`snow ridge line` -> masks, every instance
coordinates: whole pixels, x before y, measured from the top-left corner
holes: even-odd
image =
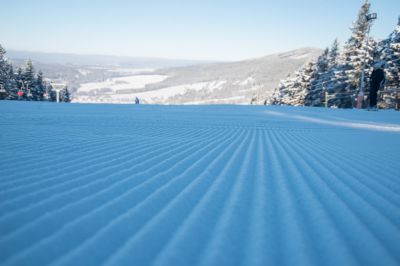
[[[73,174],[78,174],[84,170],[91,171],[89,168],[95,169],[105,167],[109,164],[113,164],[118,161],[131,157],[133,156],[127,153],[134,149],[134,153],[138,153],[153,149],[157,152],[157,146],[164,148],[162,142],[156,143],[149,141],[147,143],[143,143],[139,145],[135,143],[127,144],[115,147],[104,147],[104,150],[88,151],[86,156],[79,156],[79,158],[72,160],[59,160],[59,163],[50,162],[54,168],[55,165],[58,170],[50,172],[46,172],[46,166],[38,167],[31,171],[29,178],[21,178],[3,185],[5,188],[12,187],[11,189],[7,189],[2,192],[2,196],[9,198],[6,194],[15,190],[20,190],[19,183],[22,183],[20,187],[27,187],[30,185],[40,185],[47,181],[57,182],[59,180],[65,179],[65,176]],[[100,156],[93,157],[93,153],[98,154],[100,152]],[[28,183],[29,179],[31,179],[32,183]],[[26,171],[21,171],[22,175]],[[170,146],[175,145],[172,142]],[[89,166],[95,163],[95,166]],[[36,177],[40,174],[40,178]],[[125,156],[118,157],[122,155]]]
[[[55,203],[53,208],[58,208],[58,209],[62,206],[62,202],[54,202],[54,198],[60,198],[65,195],[67,198],[63,202],[71,203],[68,198],[73,202],[80,201],[82,197],[82,190],[86,189],[88,193],[85,193],[92,198],[96,195],[102,195],[99,193],[104,193],[104,189],[109,187],[108,183],[113,187],[124,184],[123,188],[124,187],[128,186],[127,182],[134,182],[134,184],[139,180],[143,179],[151,174],[149,171],[151,171],[166,162],[165,160],[158,160],[158,157],[163,155],[161,154],[155,157],[140,164],[135,165],[113,174],[113,179],[118,182],[110,182],[111,181],[109,177],[102,178],[108,182],[99,182],[99,179],[96,179],[92,182],[88,184],[79,186],[75,189],[69,190],[62,190],[61,194],[57,194],[55,197],[45,198],[44,204],[53,202]],[[189,154],[190,150],[195,150],[197,146],[190,148],[189,152],[184,149],[184,147],[181,147],[177,150],[173,151],[169,150],[165,155],[169,159],[166,161],[172,161],[175,159],[185,158],[186,155]],[[140,169],[141,166],[143,170],[136,173],[137,175],[135,179],[130,178],[130,175],[123,174],[133,169]],[[49,209],[43,208],[43,203],[38,205],[42,207],[41,209],[48,214]],[[71,192],[74,192],[78,197],[74,199],[70,197]],[[98,189],[94,195],[88,194],[96,188]],[[37,213],[32,213],[32,219],[37,218]],[[31,213],[32,207],[28,208],[23,208]],[[5,225],[16,225],[13,223],[5,222]],[[191,147],[190,142],[186,147]],[[157,163],[152,164],[153,160]],[[179,150],[183,150],[183,152],[178,152]],[[168,154],[174,154],[172,157]],[[26,212],[23,217],[27,218],[26,217]],[[157,170],[153,172],[158,173]],[[141,174],[143,177],[139,178]],[[201,146],[201,143],[197,145]],[[93,187],[94,184],[97,187]],[[27,221],[25,219],[21,221]],[[222,131],[221,135],[224,133]],[[9,227],[8,230],[11,231]],[[149,166],[150,168],[145,167]]]
[[[226,197],[224,205],[213,229],[213,237],[208,240],[202,253],[199,265],[222,265],[220,264],[233,265],[240,257],[240,252],[231,246],[233,250],[229,250],[230,245],[224,245],[230,241],[240,241],[246,234],[245,228],[248,228],[248,219],[238,220],[233,219],[235,216],[248,217],[250,208],[249,207],[254,183],[254,172],[256,160],[254,160],[254,151],[257,138],[257,130],[252,130],[250,142],[246,145],[247,149],[237,156],[243,157],[239,161],[241,162],[235,178],[234,183],[230,191],[225,191]],[[233,254],[228,258],[219,256],[218,252],[222,251],[227,248],[226,252]],[[233,239],[232,232],[237,231],[242,233],[235,235],[235,239]]]
[[[23,176],[17,179],[16,177],[20,176],[29,171],[29,167],[32,172],[36,174],[44,170],[50,165],[60,162],[65,164],[74,163],[84,160],[88,158],[92,157],[94,152],[99,153],[105,153],[109,150],[111,146],[106,145],[109,143],[112,144],[108,139],[107,143],[101,142],[96,142],[92,144],[95,149],[91,149],[91,145],[86,151],[79,151],[80,156],[82,153],[82,159],[74,159],[74,154],[70,154],[76,152],[75,147],[79,144],[73,144],[69,151],[63,150],[67,156],[59,159],[58,154],[54,154],[50,159],[46,160],[47,165],[43,166],[40,166],[41,160],[39,159],[32,158],[32,162],[28,162],[26,167],[21,168],[22,172],[18,171],[13,175],[7,176],[10,178],[4,179],[4,186],[13,181],[25,180],[29,178],[34,180],[35,176]],[[112,146],[114,148],[119,148],[126,147],[127,143],[117,143]],[[33,149],[31,153],[23,152],[30,158],[32,153],[37,153]],[[14,164],[9,168],[15,168]],[[52,144],[53,146],[57,146],[56,144]],[[43,153],[40,150],[39,153]]]
[[[217,193],[224,188],[228,191],[232,186],[233,180],[226,178],[232,171],[231,167],[235,165],[239,158],[239,153],[243,152],[249,137],[250,132],[247,130],[248,135],[244,138],[239,137],[235,138],[235,145],[231,154],[227,158],[223,158],[231,151],[227,149],[224,154],[220,154],[216,160],[208,167],[204,173],[210,183],[208,187],[205,187],[206,191],[202,191],[203,195],[198,197],[193,207],[194,211],[186,215],[182,220],[179,225],[175,225],[176,227],[170,237],[153,257],[154,265],[174,264],[178,261],[180,261],[179,254],[172,251],[177,250],[183,250],[190,254],[186,257],[192,262],[189,264],[194,264],[197,259],[199,249],[202,249],[200,239],[193,241],[190,245],[184,244],[188,242],[187,238],[190,232],[197,231],[203,232],[198,238],[206,238],[206,235],[203,229],[214,225],[216,219],[211,219],[213,223],[202,223],[201,218],[207,212],[211,212],[214,216],[218,216],[218,211],[222,202],[220,198],[226,196],[226,193]],[[175,199],[173,206],[179,204],[184,204],[183,194],[182,197]],[[164,256],[171,251],[174,256]],[[210,205],[217,202],[218,206]],[[115,254],[114,259],[118,256]],[[194,187],[190,189],[196,189]]]
[[[164,149],[169,151],[169,148],[177,144],[174,142],[168,143],[164,143],[160,141],[149,141],[144,143],[136,144],[136,142],[129,145],[125,144],[120,147],[112,147],[115,151],[110,152],[110,148],[106,147],[103,153],[99,156],[93,157],[92,152],[88,153],[88,156],[79,156],[81,160],[79,164],[67,163],[63,161],[63,164],[55,164],[60,170],[50,173],[44,175],[42,174],[40,179],[45,179],[45,177],[49,175],[51,176],[56,175],[59,173],[66,175],[74,173],[79,173],[79,171],[82,171],[81,166],[91,165],[93,163],[97,163],[91,168],[100,168],[109,164],[114,165],[116,161],[120,161],[120,163],[124,163],[124,159],[133,156],[127,152],[131,151],[137,154],[143,154],[148,155],[146,151],[151,151],[151,153],[158,153]],[[33,175],[32,179],[36,181],[37,177]],[[62,179],[65,177],[58,177],[58,176],[54,179]],[[83,167],[86,171],[89,170],[87,167]],[[215,133],[210,131],[209,131],[210,134]],[[70,171],[74,169],[78,169],[74,171]],[[120,155],[125,155],[121,158]],[[68,166],[64,166],[65,163]],[[125,149],[120,149],[123,147]],[[208,134],[205,134],[206,137]]]
[[[144,236],[147,234],[151,234],[151,223],[150,223],[147,230],[143,229],[139,231],[138,235],[134,235],[127,240],[122,247],[105,262],[105,264],[127,264],[134,263],[134,264],[143,262],[150,258],[154,258],[157,254],[157,249],[153,248],[153,243],[149,242],[153,237],[148,238]],[[223,177],[226,177],[226,171],[235,171],[232,167],[233,162],[240,162],[239,157],[241,157],[248,142],[251,134],[251,132],[247,130],[245,138],[236,137],[236,141],[232,143],[218,158],[229,161],[223,164],[212,161],[213,166],[217,164],[219,175],[217,175],[218,179],[214,181],[208,191],[214,191],[215,189],[229,189],[234,184],[234,180],[225,178],[223,181]],[[150,250],[151,248],[153,254],[136,254],[133,256],[126,256],[126,254],[131,254],[134,249],[139,245],[141,245],[143,240],[148,240],[145,242]],[[202,177],[202,172],[208,177],[214,177],[210,173],[209,167],[203,169],[198,177]],[[206,192],[200,200],[209,200],[210,193]],[[169,210],[173,211],[173,207],[169,206],[165,210],[166,216],[168,216],[168,212]],[[232,156],[226,156],[229,149],[233,149],[233,153]],[[224,181],[229,183],[227,186],[221,187]],[[225,196],[226,194],[222,190],[220,196]],[[169,239],[165,234],[163,242]],[[196,215],[199,208],[195,208],[195,212],[194,215]],[[157,219],[153,222],[161,222],[161,219]],[[175,203],[175,201],[171,201],[171,205]],[[180,223],[181,219],[175,222]],[[222,200],[218,201],[223,204]],[[159,238],[156,234],[154,237]],[[173,224],[169,226],[177,226]],[[161,244],[158,248],[162,248]],[[179,195],[184,195],[181,192]],[[201,193],[200,195],[196,193],[196,195],[201,196]],[[187,188],[191,188],[189,185]],[[221,169],[222,164],[223,168]]]
[[[23,195],[17,195],[17,197],[4,202],[0,207],[1,213],[3,208],[7,207],[9,205],[15,203],[8,209],[13,209],[16,207],[13,205],[18,204],[27,207],[33,202],[36,202],[41,199],[45,199],[52,195],[55,195],[56,192],[60,192],[64,191],[67,187],[71,188],[76,187],[80,187],[84,185],[83,181],[91,183],[96,180],[91,181],[85,177],[96,176],[96,174],[101,174],[106,177],[114,172],[114,170],[118,170],[120,166],[124,165],[131,162],[134,167],[142,166],[133,164],[133,163],[142,158],[136,158],[129,154],[126,154],[125,157],[128,158],[133,157],[128,161],[117,164],[112,162],[119,159],[112,159],[111,162],[108,160],[102,165],[100,162],[99,166],[103,166],[108,165],[110,167],[104,168],[100,167],[91,167],[86,165],[86,163],[82,162],[83,168],[74,170],[76,171],[65,172],[62,177],[57,176],[53,178],[51,177],[54,175],[50,175],[50,184],[54,183],[53,185],[39,189],[30,193]],[[104,157],[114,158],[116,157],[108,152]],[[75,177],[71,179],[66,179],[65,176],[69,176],[71,174],[75,174]],[[43,197],[39,197],[40,193],[43,194]],[[54,194],[48,194],[52,190]],[[62,182],[55,182],[58,180],[62,180]],[[148,154],[145,154],[144,157],[148,157]],[[125,171],[126,171],[132,168],[126,168]],[[167,149],[167,153],[171,151]],[[163,147],[159,149],[165,149]],[[173,144],[170,145],[172,148]],[[34,201],[31,199],[35,199]]]
[[[275,204],[274,197],[274,187],[272,181],[272,177],[269,173],[270,168],[268,163],[267,152],[268,148],[267,143],[267,130],[258,129],[259,133],[259,137],[256,146],[256,158],[258,158],[254,174],[254,188],[250,205],[249,222],[247,235],[243,240],[243,253],[240,259],[237,259],[240,265],[277,265],[275,254],[273,252],[276,241],[276,236],[274,236],[274,213]]]
[[[143,150],[138,150],[134,151],[140,152],[148,150],[152,152],[150,153],[145,153],[140,157],[132,158],[130,163],[132,163],[137,160],[143,160],[145,156],[149,157],[149,155],[154,153],[156,154],[161,152],[159,151],[165,150],[170,151],[170,147],[172,147],[177,144],[172,143],[168,145],[170,146],[162,146],[161,145],[159,149],[154,149],[155,146],[144,144],[145,149]],[[114,166],[115,166],[115,163],[110,163],[109,159],[112,159],[112,161],[121,161],[122,157],[120,157],[115,159],[116,156],[115,156],[110,152],[101,156],[100,157],[100,159],[104,159],[106,162],[104,163],[105,165],[110,164]],[[82,174],[79,172],[87,172],[89,168],[85,167],[82,169],[78,169],[74,171],[68,171],[71,169],[67,168],[64,169],[69,170],[62,174],[67,175],[72,173],[75,174]],[[115,154],[117,155],[121,153],[123,154],[130,150],[128,149],[127,149],[117,153]],[[124,156],[128,158],[132,157],[131,153]],[[87,163],[87,161],[81,163],[84,167]],[[76,165],[69,167],[72,169],[77,168]],[[96,162],[96,158],[99,158],[99,156],[95,157],[92,162]],[[194,139],[191,143],[185,145],[190,145],[194,143],[195,143]],[[97,171],[102,171],[101,167],[95,167],[101,169]],[[97,165],[101,166],[104,164],[100,163]],[[55,180],[60,179],[59,177],[56,177]],[[210,135],[214,133],[210,131]],[[123,161],[119,163],[123,163],[127,163]],[[93,171],[90,171],[91,174],[93,174]],[[72,180],[67,180],[70,181]]]
[[[381,258],[384,257],[388,261],[390,266],[395,262],[394,258],[381,240],[375,234],[376,230],[374,230],[364,221],[371,220],[365,217],[360,217],[360,214],[364,214],[369,212],[360,212],[358,208],[352,206],[355,201],[355,197],[360,197],[360,195],[354,192],[347,184],[340,182],[335,182],[341,175],[334,172],[340,168],[331,169],[327,165],[329,161],[325,159],[325,163],[321,162],[321,158],[315,150],[313,152],[307,152],[307,149],[299,149],[289,142],[286,147],[293,155],[297,154],[296,157],[297,162],[302,161],[304,162],[300,165],[303,167],[315,162],[315,167],[318,171],[319,175],[315,173],[313,176],[318,177],[314,182],[309,182],[310,187],[318,184],[317,180],[319,179],[325,183],[328,189],[334,193],[339,201],[346,206],[343,210],[347,211],[346,217],[351,217],[354,224],[352,230],[355,232],[348,232],[349,228],[342,228],[342,235],[346,237],[346,241],[351,247],[352,252],[355,253],[356,250],[360,250],[359,245],[365,245],[366,243],[358,241],[351,234],[361,234],[369,236],[369,245],[377,247],[373,250],[377,253],[376,256]],[[390,220],[384,219],[380,219],[378,223],[382,226],[387,226]],[[362,254],[354,254],[357,255],[356,260],[359,261],[363,261]],[[352,195],[352,200],[349,200],[349,198],[343,199],[343,195]],[[363,202],[368,205],[359,205],[362,203],[358,203],[358,207],[362,206],[371,207],[367,202]],[[322,195],[320,187],[314,190],[320,192],[319,197]],[[334,201],[331,199],[325,201],[330,204]],[[370,262],[364,261],[364,265],[372,262]],[[338,219],[338,217],[333,215],[334,219]],[[311,164],[309,170],[313,171],[311,167]],[[344,188],[346,193],[342,193]],[[326,171],[326,174],[320,175]],[[397,236],[391,236],[395,239]],[[338,196],[342,194],[342,198]],[[374,217],[381,217],[374,215]],[[302,158],[308,158],[307,160]],[[329,206],[328,209],[332,209]]]
[[[400,197],[397,191],[394,190],[397,184],[389,177],[397,175],[392,169],[385,169],[383,170],[379,169],[379,163],[371,159],[368,163],[363,163],[364,156],[357,154],[355,156],[343,155],[338,156],[339,152],[332,148],[328,149],[323,145],[318,145],[319,148],[325,156],[321,156],[321,158],[330,158],[332,161],[325,161],[333,168],[339,165],[342,172],[344,172],[337,176],[344,176],[351,175],[357,183],[353,186],[356,188],[366,187],[370,192],[374,193],[386,201],[390,205],[398,203],[400,204]],[[315,150],[309,148],[314,146],[308,142],[305,138],[301,138],[298,136],[291,136],[291,138],[294,142],[299,143],[299,147],[310,152],[315,152]],[[345,161],[354,161],[358,163],[350,165],[346,164]],[[374,177],[380,176],[379,181]],[[369,170],[366,166],[372,166]],[[386,198],[390,196],[390,200]],[[373,177],[369,177],[370,174]],[[350,182],[353,179],[349,179]],[[389,170],[391,170],[389,174]]]
[[[30,217],[34,220],[41,216],[34,210],[39,208],[39,211],[47,213],[55,208],[60,209],[64,204],[64,202],[72,203],[80,200],[86,194],[90,196],[92,190],[97,189],[95,194],[97,195],[101,192],[103,192],[106,187],[122,184],[122,182],[129,181],[130,171],[140,169],[140,167],[145,168],[144,172],[137,172],[136,175],[139,175],[143,173],[147,176],[150,175],[150,171],[160,165],[158,158],[164,154],[160,154],[149,161],[148,160],[138,164],[134,164],[130,167],[126,168],[122,171],[115,173],[110,176],[105,176],[104,178],[96,179],[85,185],[82,184],[69,190],[61,189],[59,194],[51,197],[45,197],[43,201],[38,201],[32,206],[26,206],[13,212],[9,213],[1,219],[0,225],[4,224],[4,228],[0,226],[2,233],[8,234],[12,232],[12,228],[21,226],[21,222],[33,221],[26,218]],[[165,156],[170,157],[168,160],[179,159],[179,156],[183,159],[185,155],[181,155],[178,150],[172,151],[170,150],[165,153]],[[66,200],[60,201],[63,196],[64,196],[70,200]],[[197,141],[187,144],[188,148]],[[131,180],[130,182],[136,182],[137,178],[135,180]],[[152,164],[153,160],[157,163]],[[168,154],[174,154],[172,157]],[[191,149],[195,150],[196,146]],[[18,217],[23,218],[25,219],[18,219]],[[225,134],[221,131],[221,135]],[[146,168],[147,164],[150,168]],[[184,150],[184,147],[180,148]],[[158,171],[152,171],[156,173]],[[30,212],[30,216],[26,216],[29,214]],[[86,193],[81,193],[86,191]]]
[[[278,230],[283,233],[278,242],[280,252],[278,256],[278,261],[279,265],[293,265],[300,261],[309,265],[316,265],[317,252],[306,224],[304,220],[304,216],[301,210],[301,202],[299,196],[296,192],[296,186],[292,184],[299,178],[299,173],[295,172],[293,177],[292,167],[293,163],[292,154],[286,152],[283,145],[287,140],[279,138],[277,132],[271,131],[269,134],[270,148],[271,146],[270,157],[273,174],[278,190],[276,196],[276,201],[281,203],[281,209],[277,210],[276,219]],[[299,244],[304,242],[304,245]]]
[[[168,172],[173,172],[175,168],[184,167],[184,162],[190,160],[197,159],[197,155],[202,153],[206,154],[207,148],[215,143],[218,143],[218,138],[196,152],[193,152],[173,168],[169,169],[165,172],[160,172],[154,177],[138,186],[128,187],[126,192],[119,195],[115,198],[108,202],[95,208],[91,207],[89,213],[81,213],[84,215],[79,217],[74,216],[73,223],[63,224],[61,228],[45,238],[39,241],[33,246],[28,246],[21,251],[20,250],[19,256],[9,260],[11,265],[15,262],[20,261],[29,260],[30,255],[34,255],[36,249],[38,253],[49,249],[48,248],[42,249],[43,246],[50,246],[54,245],[54,241],[62,240],[70,234],[69,230],[73,230],[74,226],[79,226],[84,234],[79,235],[80,239],[97,228],[102,228],[105,224],[110,223],[102,213],[106,213],[108,217],[115,217],[115,213],[122,211],[126,212],[126,208],[134,208],[135,206],[125,206],[125,202],[134,202],[140,200],[141,198],[146,199],[150,196],[146,194],[153,190],[158,191],[159,189],[159,182],[171,182],[172,180],[165,179],[168,177]],[[48,261],[54,259],[55,254],[48,254],[48,252],[44,252],[41,257],[44,260]],[[214,149],[221,148],[224,142],[220,142]],[[97,214],[98,218],[94,220],[97,223],[93,223],[93,215]],[[85,221],[92,221],[91,223],[82,223]],[[72,248],[72,245],[70,241],[68,247]],[[83,240],[76,239],[75,241],[81,242]],[[165,180],[156,180],[162,178],[163,176]],[[62,250],[57,250],[58,254]],[[63,249],[68,248],[65,245]],[[176,161],[172,159],[171,162]],[[81,226],[79,223],[81,220]],[[42,263],[46,263],[43,260]]]
[[[331,162],[336,160],[334,155],[331,157],[332,161],[316,158],[308,161],[312,162],[312,164],[318,164],[323,165],[324,168],[330,169],[332,175],[335,175],[335,179],[339,181],[335,184],[342,184],[345,188],[350,190],[352,192],[345,195],[353,195],[358,198],[360,202],[358,204],[359,208],[363,205],[374,209],[364,213],[379,212],[378,218],[383,219],[380,223],[385,223],[384,228],[391,228],[400,232],[398,221],[400,221],[400,215],[399,217],[398,207],[383,196],[388,194],[385,192],[381,194],[376,192],[370,187],[359,181],[359,171],[345,164],[338,160],[335,163]],[[295,150],[301,148],[299,147],[291,147]],[[306,147],[302,147],[305,150],[309,149]],[[310,151],[305,157],[312,152]],[[340,168],[336,166],[340,164]],[[349,202],[357,202],[353,200]],[[330,181],[332,179],[326,179]],[[374,232],[375,230],[370,230]],[[342,177],[346,176],[346,178]]]
[[[297,138],[296,142],[306,140],[309,145],[322,148],[322,150],[332,154],[340,154],[340,158],[346,159],[343,161],[351,161],[358,162],[353,164],[355,166],[359,166],[359,168],[363,168],[367,169],[371,168],[370,171],[376,171],[380,168],[379,165],[380,162],[376,159],[382,159],[382,161],[390,160],[389,161],[397,162],[397,158],[390,157],[390,154],[379,154],[378,158],[376,153],[364,151],[362,153],[355,151],[350,150],[335,144],[329,143],[329,140],[324,140],[327,136],[313,135],[313,138],[304,138],[304,136],[298,136],[292,135],[293,138]],[[391,168],[383,168],[385,169],[380,169],[389,175],[396,176],[397,174],[396,170]],[[397,182],[393,179],[389,187],[398,186]],[[329,136],[330,138],[339,136]],[[377,167],[369,167],[372,165]],[[323,153],[325,157],[327,156]]]
[[[27,161],[27,165],[21,166],[21,170],[24,169],[31,169],[38,166],[36,165],[41,162],[42,158],[32,158],[31,155],[33,153],[45,154],[49,153],[53,156],[47,156],[50,162],[62,161],[58,158],[54,158],[54,153],[60,150],[60,147],[55,148],[56,145],[41,147],[37,147],[37,144],[29,144],[33,146],[32,148],[28,150],[20,148],[15,145],[9,148],[3,150],[17,150],[22,153],[19,159],[25,161]],[[88,150],[90,150],[86,152],[89,153],[92,147],[98,148],[92,151],[102,151],[102,150],[106,151],[106,148],[103,146],[104,140],[98,141],[91,140],[86,143],[83,143]],[[0,172],[7,172],[12,169],[16,167],[19,163],[15,162],[15,158],[4,158],[4,168],[1,169]],[[9,180],[14,180],[15,176],[20,174],[18,170],[18,172],[12,173],[5,178],[2,179],[1,182]],[[74,143],[76,144],[70,147],[67,147],[67,150],[64,150],[66,153],[73,152],[76,147],[80,143]],[[116,144],[122,147],[126,143],[118,143]]]
[[[342,259],[347,262],[355,261],[351,254],[351,250],[346,241],[338,236],[343,236],[341,228],[336,221],[337,217],[329,211],[329,201],[324,201],[320,194],[326,187],[320,185],[320,177],[314,168],[310,167],[308,159],[306,163],[302,160],[304,164],[298,163],[299,158],[303,158],[307,153],[306,151],[295,151],[287,144],[289,139],[285,138],[284,141],[277,136],[275,137],[280,139],[274,141],[279,143],[282,156],[289,159],[289,174],[297,186],[293,186],[294,191],[293,193],[298,199],[305,220],[311,225],[318,221],[319,228],[313,228],[313,230],[308,230],[307,227],[301,230],[310,233],[309,237],[314,250],[319,255],[315,257],[319,260],[314,262],[316,266],[320,262],[324,262],[323,256],[328,256],[332,254],[327,254],[326,248],[322,245],[318,246],[313,243],[333,243],[341,248]],[[322,194],[325,195],[333,194],[329,191]],[[325,235],[327,235],[327,242],[324,242]],[[313,212],[309,214],[311,207]],[[309,179],[316,179],[312,181]]]
[[[97,149],[91,150],[84,152],[80,152],[80,158],[76,159],[84,162],[86,158],[88,158],[92,157],[92,152],[101,153],[102,151],[107,152],[109,148],[110,147],[104,147],[105,142],[101,144],[103,145],[98,145],[101,143],[97,143],[93,146],[98,148]],[[33,167],[34,169],[32,173],[36,173],[35,171],[39,172],[43,170],[44,169],[40,169],[36,170],[38,161],[33,160],[31,163],[28,163],[27,167],[31,172]],[[106,141],[114,145],[111,147],[118,148],[123,147],[127,145],[127,143],[130,143],[128,140],[124,140],[124,143],[119,143],[120,139],[118,141],[116,147],[114,141],[113,143],[114,137],[113,139]],[[149,139],[144,139],[149,143],[156,142],[161,143],[165,142],[165,135],[162,140],[158,139],[151,138]],[[191,135],[194,136],[198,135],[199,133],[194,130],[191,131],[193,132],[189,132],[184,136],[186,137]],[[49,160],[48,163],[50,164],[55,163],[58,161],[65,162],[65,160],[55,158],[57,159],[53,160]],[[75,160],[68,160],[68,164],[73,164],[77,161]],[[11,176],[9,179],[16,180],[14,179],[16,178]],[[18,175],[22,172],[18,171]],[[135,143],[131,143],[132,144],[130,145],[135,145]],[[32,149],[33,152],[38,152],[36,151]],[[140,142],[141,139],[136,140]],[[85,146],[86,148],[86,144],[85,142]],[[28,152],[24,152],[25,154]],[[38,151],[41,152],[43,151]],[[90,156],[85,156],[88,155]]]

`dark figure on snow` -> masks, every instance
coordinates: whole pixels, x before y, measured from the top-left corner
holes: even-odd
[[[370,82],[369,104],[369,108],[375,109],[377,105],[377,96],[378,90],[379,90],[383,87],[385,80],[385,74],[383,69],[384,65],[384,63],[383,62],[379,62],[374,65],[374,69],[371,75]]]
[[[139,104],[139,98],[137,96],[135,99],[135,104]]]

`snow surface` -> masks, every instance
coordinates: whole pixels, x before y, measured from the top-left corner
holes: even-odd
[[[310,57],[310,54],[307,53],[305,54],[300,55],[292,56],[289,58],[296,59],[304,59]]]
[[[130,74],[134,75],[146,73],[146,74],[150,74],[156,70],[157,69],[151,68],[127,68],[115,67],[117,68],[109,69],[108,72],[119,73]]]
[[[190,84],[186,84],[177,86],[172,86],[153,90],[145,91],[140,91],[132,93],[125,93],[111,94],[106,98],[103,96],[102,98],[95,96],[79,96],[73,99],[74,102],[85,103],[101,102],[114,103],[133,103],[137,96],[141,102],[149,104],[170,104],[169,99],[171,97],[184,94],[190,92],[202,91],[207,92],[211,92],[220,88],[227,82],[225,81],[210,81],[208,82],[202,82]],[[118,84],[114,81],[118,79],[113,79],[112,84],[110,83],[108,88],[110,88],[117,91],[123,87],[131,86],[135,82],[130,81],[125,84]],[[120,78],[124,80],[133,79],[139,76],[134,76],[128,77]],[[93,90],[94,87],[91,85],[89,90]],[[138,84],[143,85],[142,81],[139,81]],[[161,78],[166,76],[159,76],[161,80]],[[144,87],[136,87],[139,89]],[[239,97],[241,99],[245,97]]]
[[[111,89],[115,91],[127,89],[142,89],[148,84],[156,83],[164,80],[168,77],[164,75],[134,75],[130,76],[114,78],[101,82],[84,83],[79,87],[78,92],[88,92],[102,89],[106,88]]]
[[[399,162],[400,132],[400,113],[393,111],[375,112],[310,108],[247,106],[179,106],[62,104],[0,101],[0,265],[254,265],[400,265],[400,166]]]

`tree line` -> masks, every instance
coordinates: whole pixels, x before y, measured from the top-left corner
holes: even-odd
[[[47,82],[41,70],[36,72],[31,60],[28,60],[23,68],[19,66],[15,72],[13,65],[6,57],[6,51],[0,44],[0,100],[13,100],[36,101],[56,101],[56,92],[49,82]],[[60,91],[60,101],[67,102],[71,102],[71,96],[67,87]]]
[[[326,48],[322,54],[315,60],[307,63],[293,75],[281,81],[278,87],[271,98],[267,100],[272,104],[298,105],[313,106],[325,106],[344,108],[350,108],[355,106],[356,97],[360,92],[362,84],[366,84],[364,88],[367,96],[369,87],[369,78],[376,64],[384,64],[384,69],[386,76],[386,81],[385,88],[389,89],[393,88],[400,89],[400,18],[393,32],[384,40],[378,41],[373,38],[368,36],[372,21],[367,18],[370,13],[370,2],[366,0],[359,11],[357,19],[353,24],[350,38],[341,46],[336,38],[330,48]],[[385,108],[390,108],[394,107],[394,95],[389,94],[384,94],[380,102],[380,107]],[[365,69],[365,76],[361,75]]]

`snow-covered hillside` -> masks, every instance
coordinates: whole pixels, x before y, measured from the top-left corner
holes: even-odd
[[[276,54],[260,58],[236,62],[207,64],[176,68],[160,69],[153,72],[141,73],[132,72],[132,74],[119,72],[123,77],[110,78],[101,82],[94,82],[81,84],[79,89],[73,96],[73,102],[80,102],[132,103],[137,96],[144,103],[171,104],[194,104],[231,103],[248,104],[253,100],[264,101],[278,85],[279,81],[308,61],[317,57],[321,51],[313,48],[303,48],[291,52]]]
[[[400,115],[394,111],[375,112],[313,108],[244,106],[179,106],[59,104],[40,102],[13,102],[1,101],[0,110],[0,265],[223,265],[400,265],[400,166],[398,162],[400,142]]]

